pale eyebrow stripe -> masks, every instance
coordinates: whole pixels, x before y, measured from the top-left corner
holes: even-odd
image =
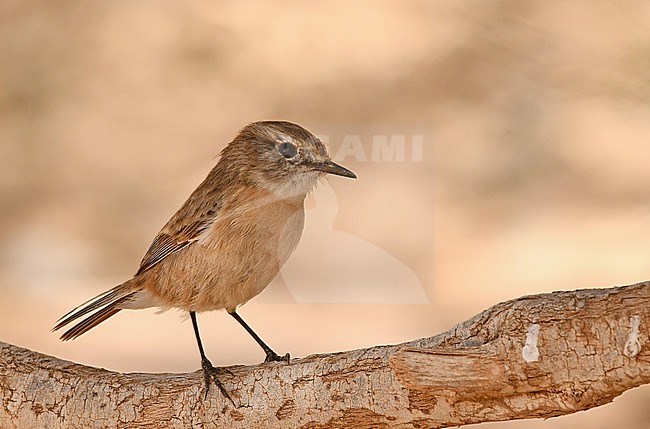
[[[285,143],[293,143],[293,139],[289,136],[285,134],[281,133],[283,134],[278,133],[277,138],[280,142]]]

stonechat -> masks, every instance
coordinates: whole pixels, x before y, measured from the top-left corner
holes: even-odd
[[[156,307],[165,310],[175,308],[189,312],[199,349],[207,393],[212,380],[226,398],[230,397],[218,379],[219,369],[214,367],[205,354],[199,333],[196,312],[224,309],[243,326],[266,353],[265,362],[289,360],[289,354],[282,356],[275,353],[236,312],[237,308],[262,292],[277,274],[296,247],[301,237],[304,223],[304,201],[306,196],[327,173],[356,179],[355,174],[332,161],[323,142],[298,124],[282,121],[262,121],[252,123],[242,129],[230,144],[222,150],[220,159],[205,179],[156,236],[143,258],[136,274],[129,280],[93,298],[62,317],[53,329],[59,329],[85,316],[61,336],[62,340],[74,339],[122,310]]]

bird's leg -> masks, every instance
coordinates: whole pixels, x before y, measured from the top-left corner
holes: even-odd
[[[286,353],[283,357],[277,354],[263,341],[243,319],[234,310],[228,312],[231,316],[237,320],[259,345],[264,351],[266,355],[265,362],[282,361],[289,363],[290,359],[289,353]]]
[[[207,397],[211,381],[213,381],[224,397],[225,397],[236,407],[235,403],[218,378],[218,375],[225,372],[223,369],[215,368],[205,354],[200,336],[196,315],[194,311],[189,312],[191,318],[201,357],[201,362],[206,390],[205,397]]]

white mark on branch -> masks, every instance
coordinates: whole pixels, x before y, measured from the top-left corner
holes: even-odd
[[[539,360],[539,350],[537,346],[539,336],[540,328],[539,324],[532,324],[529,328],[526,337],[525,344],[522,350],[522,356],[526,362],[534,362]]]
[[[640,352],[641,348],[641,344],[639,338],[640,316],[637,315],[630,317],[630,333],[626,342],[623,353],[629,358],[633,358]]]

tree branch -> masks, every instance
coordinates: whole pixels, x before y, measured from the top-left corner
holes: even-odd
[[[499,304],[442,334],[402,344],[294,359],[290,365],[281,363],[231,367],[232,375],[224,374],[221,380],[240,407],[235,408],[214,389],[204,400],[202,375],[198,372],[186,374],[121,374],[71,363],[0,342],[0,427],[5,428],[165,428],[169,427],[242,428],[404,428],[447,427],[481,422],[557,416],[606,404],[628,389],[650,382],[650,352],[648,346],[648,318],[650,306],[650,282],[630,286],[535,295]]]

